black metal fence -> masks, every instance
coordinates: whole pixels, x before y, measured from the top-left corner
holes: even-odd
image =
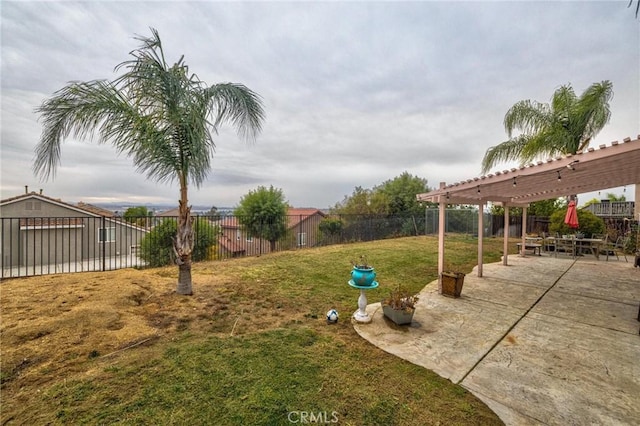
[[[138,255],[138,249],[151,224],[142,226],[128,222],[121,218],[103,217],[32,217],[30,218],[0,218],[0,258],[2,278],[36,275],[90,271],[103,271],[144,265]]]
[[[177,227],[177,217],[137,217],[133,218],[111,217],[33,217],[29,218],[0,218],[0,248],[1,278],[89,271],[104,271],[131,267],[140,268],[167,265],[174,261],[173,240]],[[293,250],[333,244],[376,240],[416,235],[438,234],[438,210],[426,210],[424,216],[401,215],[395,216],[361,215],[326,216],[319,214],[308,216],[288,216],[278,223],[250,223],[234,216],[195,216],[193,223],[195,241],[193,261],[217,260],[236,257],[261,255],[275,251]],[[444,232],[478,235],[478,211],[471,209],[447,209]],[[485,214],[483,236],[504,235],[503,217]],[[509,221],[510,235],[518,235],[521,231],[521,217],[514,217]],[[526,227],[529,232],[537,226],[530,221]]]

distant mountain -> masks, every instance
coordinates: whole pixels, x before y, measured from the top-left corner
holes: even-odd
[[[138,204],[116,203],[93,203],[97,206],[119,214],[124,213],[128,208],[141,206]],[[177,205],[153,204],[148,204],[143,206],[156,214],[175,208]],[[202,206],[194,205],[192,208],[192,214],[203,214],[207,212],[211,209],[211,206]],[[234,209],[230,207],[217,207],[219,213],[223,214],[224,213],[232,212]]]

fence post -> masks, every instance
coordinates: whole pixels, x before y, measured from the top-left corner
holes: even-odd
[[[101,216],[101,233],[100,231],[98,237],[102,239],[101,243],[102,247],[102,266],[101,270],[104,271],[106,270],[106,240],[107,236],[106,225],[106,220],[105,216]]]

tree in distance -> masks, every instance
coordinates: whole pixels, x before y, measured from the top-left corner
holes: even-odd
[[[138,226],[145,227],[149,224],[149,220],[153,213],[144,206],[138,206],[136,207],[131,207],[127,208],[123,215],[123,217],[127,222],[132,223]]]
[[[281,189],[277,189],[272,186],[268,188],[261,186],[255,190],[251,191],[241,198],[239,205],[234,211],[234,214],[248,236],[254,237],[269,241],[271,252],[275,251],[276,247],[276,242],[285,236],[287,231],[287,220],[288,204]]]

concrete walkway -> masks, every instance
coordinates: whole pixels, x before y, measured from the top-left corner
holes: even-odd
[[[640,421],[640,323],[637,319],[640,300],[640,269],[623,260],[597,261],[589,256],[577,260],[540,256],[523,256],[509,256],[509,267],[500,263],[484,265],[484,277],[478,278],[475,270],[466,276],[461,298],[453,299],[438,295],[437,282],[430,283],[422,290],[412,325],[399,328],[383,317],[379,303],[367,306],[367,312],[374,318],[370,324],[356,324],[355,328],[361,336],[386,351],[428,369],[463,386],[487,404],[508,425],[638,425]]]

